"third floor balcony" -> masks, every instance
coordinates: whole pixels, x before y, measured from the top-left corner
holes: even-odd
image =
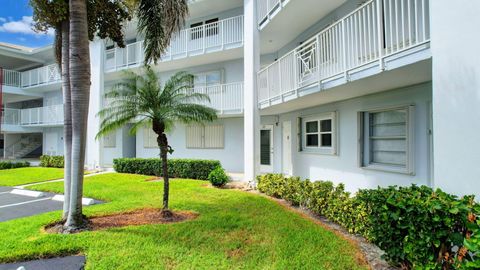
[[[243,15],[205,24],[196,27],[180,30],[173,38],[169,47],[163,56],[160,61],[165,62],[195,56],[238,48],[243,46],[243,25],[244,17]],[[144,56],[143,41],[138,41],[127,45],[123,48],[116,47],[105,51],[105,70],[108,72],[141,66],[143,64]]]

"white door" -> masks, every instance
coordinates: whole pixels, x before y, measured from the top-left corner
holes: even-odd
[[[283,155],[282,162],[282,168],[283,174],[288,175],[292,175],[292,156],[291,129],[291,122],[289,121],[284,121],[282,124],[282,151]]]
[[[263,125],[260,131],[260,169],[262,173],[269,173],[273,172],[273,125]]]

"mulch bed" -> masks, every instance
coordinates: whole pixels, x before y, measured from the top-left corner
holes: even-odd
[[[113,214],[104,216],[98,216],[89,218],[87,228],[80,231],[93,231],[119,227],[132,226],[156,224],[162,224],[182,222],[187,220],[191,220],[197,218],[199,214],[187,211],[173,212],[172,216],[167,218],[163,217],[161,209],[147,208],[138,210]],[[64,233],[62,222],[56,222],[58,223],[51,224],[45,227],[45,231],[48,233]]]

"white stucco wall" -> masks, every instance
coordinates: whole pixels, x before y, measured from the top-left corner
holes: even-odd
[[[430,0],[431,8],[432,43],[433,65],[433,100],[434,154],[434,185],[448,192],[461,195],[466,194],[474,194],[480,197],[480,141],[480,55],[479,51],[480,37],[478,28],[480,24],[480,1],[464,0],[451,1],[447,0]]]
[[[243,130],[243,118],[222,118],[224,119],[219,119],[214,123],[220,123],[224,125],[224,149],[190,149],[186,148],[186,135],[185,130],[186,126],[182,124],[177,124],[174,130],[168,134],[169,143],[174,150],[174,153],[168,157],[175,158],[211,159],[220,161],[225,169],[230,172],[242,172],[243,170]],[[144,142],[143,129],[140,129],[137,134],[136,139],[136,156],[140,158],[154,158],[159,156],[159,148],[144,148]]]
[[[374,188],[378,186],[399,185],[409,185],[413,183],[421,185],[430,185],[430,163],[429,150],[428,119],[431,96],[431,84],[428,83],[395,90],[334,103],[275,116],[262,117],[262,124],[274,124],[274,172],[282,172],[282,122],[288,120],[292,123],[292,151],[293,175],[314,180],[328,180],[338,183],[345,183],[348,191],[355,191],[360,188]],[[400,106],[415,105],[414,139],[415,175],[410,175],[397,173],[377,171],[360,168],[358,154],[359,149],[358,136],[358,112],[375,109]],[[337,155],[325,155],[298,151],[297,118],[328,112],[337,112],[337,134],[338,138]]]

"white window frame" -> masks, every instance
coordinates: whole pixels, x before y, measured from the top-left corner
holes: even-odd
[[[414,175],[415,173],[415,133],[414,129],[415,123],[415,105],[405,105],[401,106],[391,107],[362,111],[358,113],[358,119],[359,143],[358,147],[359,151],[358,158],[359,156],[359,167],[364,169],[373,170],[396,173]],[[392,111],[395,110],[406,110],[406,135],[405,139],[406,149],[406,162],[405,166],[389,165],[388,164],[372,163],[370,157],[370,131],[369,114],[383,112]]]
[[[337,129],[337,117],[336,112],[330,112],[328,113],[318,114],[306,117],[302,117],[301,120],[302,123],[301,128],[302,152],[323,154],[330,155],[337,155],[337,138],[338,134]],[[312,134],[318,134],[318,146],[307,146],[307,136]],[[321,134],[331,134],[332,146],[321,146]],[[305,132],[307,131],[306,127],[308,122],[317,122],[318,128],[318,132],[309,133]],[[331,120],[331,131],[321,131],[321,121],[325,120]]]
[[[194,125],[186,126],[185,133],[185,145],[187,149],[224,149],[225,147],[225,128],[223,124],[212,124],[208,125]],[[221,132],[221,137],[219,143],[215,145],[209,145],[209,144],[206,139],[206,133],[210,131],[209,128],[220,128]],[[194,146],[188,143],[193,139],[188,137],[190,133],[188,130],[191,128],[199,129],[199,132],[200,138],[197,138],[199,143],[197,145],[199,146]]]

